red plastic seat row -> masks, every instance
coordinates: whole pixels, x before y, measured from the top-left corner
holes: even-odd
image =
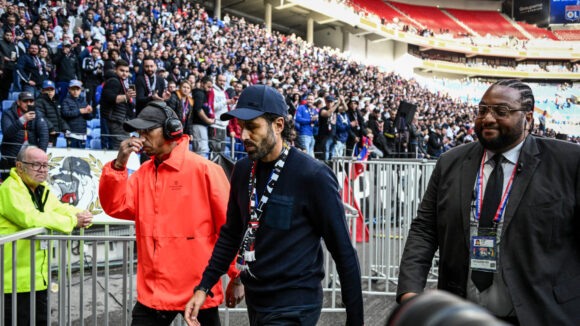
[[[451,14],[463,23],[482,36],[489,34],[493,36],[513,36],[519,39],[528,39],[497,11],[477,11],[453,9],[445,9]]]
[[[391,1],[390,3],[427,28],[432,30],[435,33],[439,33],[440,30],[449,30],[449,32],[455,35],[469,33],[469,32],[438,8],[425,6],[405,4]]]
[[[557,30],[553,32],[562,40],[571,41],[580,41],[580,30]]]
[[[406,17],[398,12],[387,4],[380,0],[350,0],[354,5],[359,7],[363,9],[384,19],[386,23],[393,23],[395,18],[396,18],[401,22],[407,25],[414,26],[417,28],[421,28]]]
[[[534,25],[529,24],[522,22],[518,22],[518,24],[522,27],[534,37],[536,38],[540,38],[545,37],[549,39],[555,40],[559,40],[559,39],[553,32],[543,28],[538,27]]]

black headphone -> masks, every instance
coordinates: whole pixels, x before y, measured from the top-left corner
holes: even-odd
[[[153,106],[163,110],[167,118],[166,119],[163,124],[163,132],[164,138],[168,140],[172,140],[180,138],[183,134],[183,128],[182,123],[178,120],[176,115],[164,102],[158,101],[153,101],[148,103],[149,106]]]

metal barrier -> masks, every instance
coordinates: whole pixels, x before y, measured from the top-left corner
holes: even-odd
[[[410,226],[427,186],[435,165],[435,161],[407,159],[389,160],[358,161],[354,158],[347,157],[333,159],[332,167],[343,189],[343,201],[354,207],[358,206],[364,218],[365,225],[368,229],[368,241],[356,242],[358,236],[365,240],[366,234],[357,235],[357,227],[358,219],[348,219],[352,232],[352,238],[358,252],[361,268],[363,287],[363,293],[377,295],[395,295],[398,276],[398,269],[405,242]],[[437,257],[432,267],[429,282],[436,281],[437,272]]]

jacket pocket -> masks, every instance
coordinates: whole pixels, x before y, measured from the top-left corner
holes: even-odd
[[[292,218],[294,199],[294,197],[285,196],[272,194],[268,201],[265,211],[265,219],[264,223],[268,226],[274,228],[284,230],[289,230],[290,228]]]
[[[553,287],[553,292],[557,302],[561,304],[576,298],[580,297],[580,291],[577,290],[580,289],[580,275],[577,275],[571,279],[564,280],[559,282],[558,284]]]

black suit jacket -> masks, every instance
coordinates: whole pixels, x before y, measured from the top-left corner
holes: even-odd
[[[556,140],[527,136],[521,152],[516,176],[506,209],[500,246],[500,265],[519,320],[522,325],[580,325],[580,146]],[[434,253],[439,248],[440,254],[438,288],[465,297],[469,267],[469,241],[470,209],[475,181],[483,154],[483,148],[480,143],[471,143],[456,148],[442,155],[438,161],[411,228],[401,262],[397,295],[398,301],[402,294],[409,292],[421,292],[424,288]]]

